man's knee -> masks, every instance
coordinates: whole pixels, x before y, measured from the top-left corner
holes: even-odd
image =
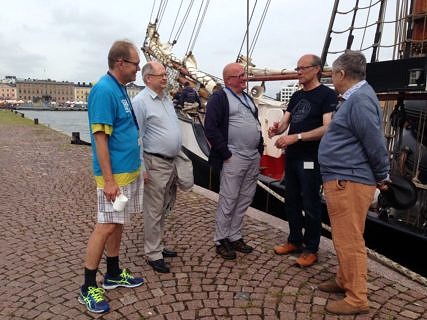
[[[95,227],[95,228],[94,232],[100,235],[107,236],[107,237],[116,232],[122,229],[122,225],[121,224],[105,223],[97,223]]]

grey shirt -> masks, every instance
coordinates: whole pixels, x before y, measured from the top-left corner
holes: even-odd
[[[256,108],[249,98],[245,98],[243,94],[236,96],[227,89],[225,90],[229,104],[229,117],[228,140],[228,147],[232,154],[237,156],[242,159],[255,159],[258,155],[258,147],[260,136],[260,127],[259,123],[253,114]]]
[[[182,144],[182,137],[178,119],[171,100],[166,95],[161,98],[152,90],[147,87],[132,99],[132,103],[138,123],[142,140],[143,146],[142,150],[149,153],[154,153],[173,158],[177,156]]]

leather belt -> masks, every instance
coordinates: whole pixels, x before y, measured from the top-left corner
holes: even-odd
[[[163,159],[167,161],[172,161],[176,159],[173,157],[168,157],[161,154],[156,153],[152,153],[144,151],[144,153],[157,157]]]

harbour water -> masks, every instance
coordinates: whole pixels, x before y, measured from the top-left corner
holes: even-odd
[[[23,112],[25,117],[31,119],[38,119],[39,123],[48,126],[53,129],[64,133],[71,136],[72,132],[80,132],[80,139],[87,142],[90,142],[90,137],[88,124],[87,111],[43,111],[23,110],[19,112]]]

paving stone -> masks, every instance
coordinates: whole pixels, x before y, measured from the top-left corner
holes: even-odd
[[[165,243],[178,251],[179,257],[168,259],[172,270],[171,274],[158,274],[147,264],[143,252],[143,215],[134,215],[131,225],[125,227],[120,255],[121,263],[146,279],[145,285],[133,289],[123,288],[107,291],[106,296],[113,310],[104,315],[91,314],[77,302],[78,291],[83,279],[83,261],[87,241],[95,222],[96,200],[95,185],[91,170],[91,149],[86,146],[70,145],[70,137],[44,127],[30,124],[2,124],[0,110],[0,170],[1,236],[2,286],[0,290],[0,320],[55,319],[85,320],[90,319],[238,319],[351,319],[355,317],[338,317],[326,314],[324,308],[328,301],[336,299],[336,295],[320,292],[317,288],[318,284],[333,277],[338,265],[334,252],[319,248],[320,262],[310,268],[301,269],[294,266],[296,256],[276,256],[271,249],[288,237],[286,232],[250,217],[246,217],[243,232],[246,241],[255,247],[254,253],[246,255],[238,253],[237,260],[227,261],[216,255],[212,242],[216,203],[194,192],[179,192],[174,212],[166,220]],[[368,270],[368,285],[371,313],[367,316],[358,316],[357,319],[427,319],[427,290],[414,290],[414,286],[387,278],[375,270]],[[106,266],[104,258],[99,267],[98,282],[102,281]]]

